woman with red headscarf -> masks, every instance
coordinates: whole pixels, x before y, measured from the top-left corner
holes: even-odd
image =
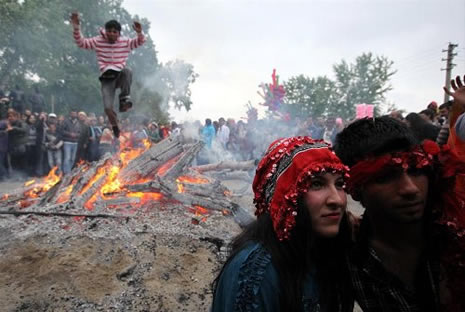
[[[347,169],[330,149],[329,144],[321,140],[314,140],[309,137],[294,137],[276,141],[272,143],[258,166],[253,184],[254,197],[257,219],[232,242],[231,254],[215,282],[215,287],[212,311],[353,311],[353,301],[350,291],[350,282],[345,263],[345,254],[350,242],[350,228],[347,220],[346,211],[347,197],[344,189]]]

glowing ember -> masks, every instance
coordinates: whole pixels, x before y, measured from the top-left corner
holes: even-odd
[[[65,190],[58,198],[56,202],[60,204],[68,201],[70,198],[71,193],[73,189],[73,184],[70,184]]]
[[[204,178],[198,178],[190,176],[180,176],[177,181],[186,183],[197,184],[208,184],[209,182],[209,180]]]
[[[193,208],[189,208],[190,211],[195,214],[195,216],[199,217],[203,217],[199,220],[204,223],[207,219],[209,214],[209,210],[203,207],[198,205],[194,205]]]
[[[26,187],[31,185],[35,183],[35,182],[34,178],[33,180],[28,180],[30,181],[25,182],[24,186],[26,186]]]
[[[88,210],[89,210],[89,211],[94,209],[94,204],[97,199],[97,193],[96,193],[84,204],[84,208]]]
[[[175,157],[168,161],[164,164],[158,169],[157,174],[159,176],[163,176],[176,162],[181,156],[182,154]]]
[[[194,205],[194,207],[196,210],[196,214],[203,215],[204,215],[209,213],[208,209],[207,209],[203,207],[198,205]]]
[[[181,183],[180,183],[179,179],[176,179],[177,185],[177,189],[178,193],[183,193],[184,191],[184,185]]]
[[[152,201],[159,201],[164,196],[160,193],[154,192],[131,192],[126,194],[127,197],[140,198],[140,204],[142,205]]]
[[[19,204],[21,208],[25,208],[31,205],[33,203],[30,201],[25,200],[21,200],[20,199]]]

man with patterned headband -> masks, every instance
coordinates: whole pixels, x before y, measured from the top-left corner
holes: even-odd
[[[465,165],[446,147],[441,150],[433,141],[427,141],[420,145],[406,125],[395,119],[385,116],[372,119],[362,119],[355,122],[338,134],[334,148],[336,153],[351,170],[347,190],[356,201],[360,201],[365,210],[355,245],[348,260],[355,299],[364,311],[442,311],[463,311],[463,297],[459,293],[463,291],[465,281],[463,268],[465,241],[459,235],[465,228],[465,189],[460,185],[465,179]]]
[[[341,311],[353,311],[353,298],[350,291],[349,273],[345,265],[345,255],[350,243],[350,230],[346,214],[346,195],[344,189],[347,170],[325,142],[307,137],[295,137],[278,140],[271,144],[258,166],[253,184],[254,197],[257,219],[232,242],[231,254],[215,282],[212,312],[243,311]]]

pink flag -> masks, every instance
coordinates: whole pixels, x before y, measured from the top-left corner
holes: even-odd
[[[366,107],[366,114],[365,112],[366,117],[373,118],[374,114],[374,105],[370,104],[367,104]]]
[[[356,119],[360,119],[366,117],[366,104],[357,104],[356,107]]]

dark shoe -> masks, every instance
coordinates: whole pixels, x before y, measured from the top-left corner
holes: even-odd
[[[118,126],[113,126],[112,128],[115,138],[119,138],[120,134],[120,130],[119,130]]]
[[[125,98],[120,100],[119,108],[119,112],[125,112],[132,108],[132,102],[129,98]]]

